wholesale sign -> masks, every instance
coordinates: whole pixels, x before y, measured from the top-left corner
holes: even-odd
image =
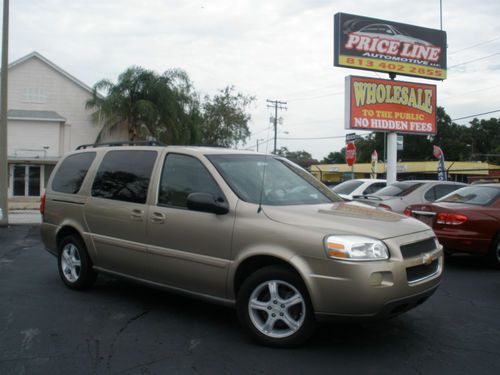
[[[441,80],[446,79],[446,35],[444,31],[420,27],[388,21],[341,13],[337,13],[334,18],[334,65],[344,67],[385,72]]]
[[[436,134],[436,85],[376,79],[349,75],[346,79],[346,100],[345,129],[421,134]]]

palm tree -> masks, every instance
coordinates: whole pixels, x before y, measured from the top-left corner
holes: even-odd
[[[98,82],[94,85],[92,98],[87,101],[86,108],[95,109],[92,118],[95,123],[102,123],[103,126],[97,138],[98,141],[106,131],[110,131],[122,127],[127,128],[129,140],[134,140],[153,135],[158,131],[154,128],[159,124],[160,113],[155,93],[160,85],[160,78],[155,72],[138,67],[130,67],[118,77],[118,82],[115,84],[105,79]],[[102,91],[106,96],[101,95]]]

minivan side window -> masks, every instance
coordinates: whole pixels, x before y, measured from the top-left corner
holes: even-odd
[[[133,150],[120,150],[118,151],[109,151],[104,157],[97,171],[92,187],[92,196],[115,200],[137,203],[145,203],[152,172],[157,155],[157,151]]]
[[[208,171],[199,160],[194,157],[180,154],[168,154],[165,160],[161,177],[158,201],[158,205],[163,206],[170,206],[182,208],[187,208],[187,197],[190,193],[197,192],[209,193],[213,195],[215,200],[224,201],[223,193]]]
[[[79,191],[90,166],[95,158],[96,154],[95,152],[85,152],[71,155],[65,158],[62,162],[56,173],[52,182],[52,191],[71,194],[75,194]]]

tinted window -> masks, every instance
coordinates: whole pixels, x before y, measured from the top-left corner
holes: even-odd
[[[389,185],[377,191],[374,195],[381,196],[405,196],[409,194],[424,183],[412,182],[406,181],[408,182],[397,182]]]
[[[436,185],[426,192],[424,198],[429,201],[434,201],[456,190],[461,187],[460,185],[444,184],[442,185]]]
[[[86,152],[71,155],[63,160],[54,177],[52,184],[52,190],[64,193],[75,194],[79,191],[81,186],[90,166],[95,158],[96,154],[95,152]]]
[[[161,177],[158,204],[163,205],[186,208],[187,206],[187,196],[191,193],[196,192],[211,193],[218,201],[224,201],[223,195],[219,187],[210,174],[200,161],[193,157],[179,154],[168,154],[165,160]]]
[[[372,184],[364,190],[362,194],[365,195],[372,194],[376,192],[382,188],[386,186],[386,183],[380,182],[376,183],[374,183]]]
[[[469,204],[480,205],[488,205],[494,202],[500,195],[500,189],[493,187],[483,187],[472,186],[461,188],[439,200],[439,202],[465,203]]]
[[[136,203],[145,203],[152,171],[156,158],[157,152],[153,151],[131,150],[110,151],[104,157],[97,172],[92,188],[92,196]]]

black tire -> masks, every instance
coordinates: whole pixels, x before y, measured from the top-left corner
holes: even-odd
[[[315,327],[315,322],[313,310],[307,290],[300,276],[285,267],[275,266],[267,266],[250,275],[243,283],[237,295],[237,312],[240,323],[251,338],[264,345],[276,347],[293,347],[302,344],[313,334]],[[259,301],[259,308],[250,309],[250,299]],[[273,300],[271,293],[271,284],[276,285],[277,298]],[[271,331],[265,334],[266,326],[266,322],[270,324]],[[292,304],[292,296],[295,300]]]
[[[65,285],[71,289],[78,290],[88,289],[95,281],[97,274],[92,268],[92,264],[85,245],[81,239],[73,235],[68,235],[62,239],[58,248],[59,252],[58,259],[58,268],[60,276]]]
[[[491,265],[495,268],[500,269],[500,234],[497,234],[493,239],[489,255],[489,260]]]

